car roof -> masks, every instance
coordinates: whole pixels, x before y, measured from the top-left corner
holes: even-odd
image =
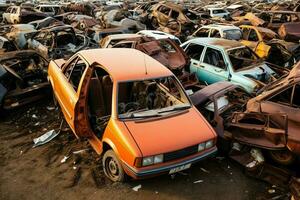
[[[209,24],[211,25],[207,25],[200,27],[203,28],[213,28],[223,30],[231,30],[233,29],[240,30],[240,28],[233,25],[229,25],[217,24]]]
[[[135,38],[142,37],[141,35],[135,34],[114,34],[112,35],[111,35],[106,36],[112,40],[119,39],[126,39]]]
[[[110,48],[106,49],[97,49],[83,50],[77,53],[80,55],[87,61],[89,65],[96,63],[102,66],[110,75],[113,81],[118,81],[141,80],[155,78],[172,75],[172,72],[160,63],[151,57],[147,55],[142,52],[135,49],[121,48]]]
[[[239,47],[243,47],[245,46],[241,43],[237,41],[224,39],[220,38],[195,38],[188,41],[189,43],[192,42],[198,44],[202,44],[207,45],[214,46],[218,48],[226,50]]]
[[[268,33],[276,35],[276,33],[270,29],[262,27],[253,26],[249,25],[241,25],[241,27],[249,28],[253,29],[257,29],[259,32]]]

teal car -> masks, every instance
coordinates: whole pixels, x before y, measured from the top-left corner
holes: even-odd
[[[268,64],[259,58],[251,49],[236,41],[217,38],[195,38],[183,43],[181,46],[190,58],[190,65],[189,69],[191,73],[196,73],[199,80],[208,84],[210,84],[221,81],[228,81],[240,86],[245,89],[249,93],[255,93],[262,87],[288,73],[288,70]]]

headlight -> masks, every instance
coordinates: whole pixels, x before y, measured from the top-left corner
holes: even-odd
[[[214,143],[213,140],[210,140],[205,143],[205,148],[207,149],[213,147]]]
[[[203,151],[204,150],[206,145],[204,144],[206,143],[202,143],[198,145],[198,152]]]
[[[162,163],[163,161],[163,157],[164,159],[163,154],[158,155],[154,156],[154,164]]]
[[[163,154],[158,154],[160,155],[152,156],[151,156],[143,158],[142,165],[144,166],[148,166],[154,164],[162,163],[164,158]]]
[[[148,157],[143,158],[142,165],[145,166],[152,165],[154,160],[154,157],[152,156]]]

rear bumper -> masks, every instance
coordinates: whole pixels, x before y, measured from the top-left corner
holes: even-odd
[[[192,164],[202,160],[206,158],[214,156],[217,152],[217,148],[215,147],[210,150],[209,151],[199,155],[177,163],[168,165],[166,166],[154,168],[146,170],[137,169],[130,166],[127,163],[123,162],[123,165],[124,169],[127,173],[129,175],[135,179],[141,179],[151,177],[162,174],[168,173],[171,169],[185,165],[190,164]]]

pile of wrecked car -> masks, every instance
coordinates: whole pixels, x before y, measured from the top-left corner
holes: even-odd
[[[0,29],[0,107],[2,111],[18,107],[51,95],[51,91],[63,114],[65,120],[77,138],[83,138],[88,140],[97,153],[103,155],[102,162],[105,175],[113,181],[124,181],[127,175],[136,178],[143,178],[165,173],[171,174],[190,168],[192,164],[215,154],[218,149],[245,167],[251,174],[271,166],[274,160],[280,167],[299,163],[300,149],[300,43],[300,21],[299,2],[294,1],[282,3],[263,3],[255,1],[243,2],[221,2],[207,3],[201,2],[177,3],[160,1],[112,3],[72,3],[57,5],[10,5],[2,15],[3,20]],[[299,198],[299,181],[294,177],[288,180],[295,199]]]

